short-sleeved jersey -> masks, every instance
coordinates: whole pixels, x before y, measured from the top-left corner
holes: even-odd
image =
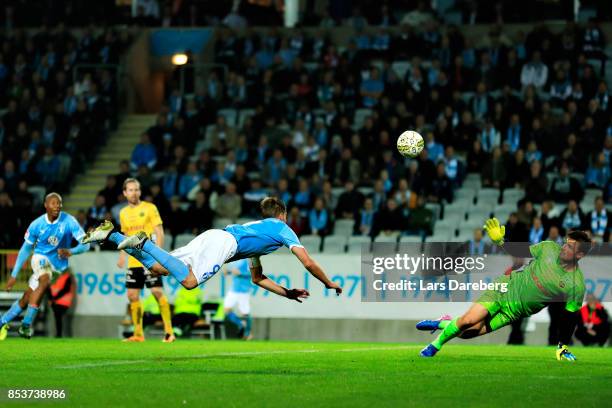
[[[242,225],[238,224],[231,224],[223,229],[234,236],[237,242],[237,249],[235,255],[226,262],[230,262],[235,260],[266,255],[276,250],[282,246],[285,246],[290,249],[294,247],[303,247],[294,231],[284,222],[275,218],[267,218],[262,220],[250,222]]]
[[[128,236],[134,235],[141,231],[145,232],[149,238],[151,238],[155,227],[163,224],[157,208],[153,203],[142,201],[138,205],[134,206],[128,205],[121,210],[119,215],[121,231]],[[128,257],[128,268],[133,268],[142,267],[141,263],[131,256]]]
[[[227,268],[230,272],[236,269],[241,273],[238,275],[232,274],[232,291],[236,293],[250,293],[252,289],[250,268],[246,259],[241,259],[227,264]]]
[[[552,241],[544,241],[530,246],[530,251],[533,256],[532,261],[521,270],[513,272],[510,277],[507,296],[508,301],[513,303],[513,308],[518,308],[517,312],[524,316],[528,316],[536,313],[550,303],[555,302],[565,302],[567,311],[575,312],[581,308],[585,292],[585,283],[582,271],[578,268],[573,271],[567,271],[561,267],[559,256],[561,248],[558,244]]]
[[[68,259],[58,257],[58,249],[72,247],[72,238],[80,243],[85,234],[84,230],[73,216],[64,212],[60,212],[59,216],[54,222],[50,222],[46,214],[41,215],[30,224],[25,234],[24,239],[27,243],[34,246],[34,253],[44,255],[49,261],[55,270],[61,272],[68,268]]]

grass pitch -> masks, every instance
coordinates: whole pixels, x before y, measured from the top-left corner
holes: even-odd
[[[421,359],[417,353],[424,345],[347,343],[261,342],[183,340],[169,345],[153,339],[141,344],[126,344],[116,340],[70,339],[58,340],[37,338],[27,341],[15,337],[0,343],[0,406],[48,406],[124,407],[183,406],[208,407],[326,407],[483,406],[557,407],[562,406],[597,407],[608,406],[612,400],[612,348],[571,348],[580,360],[576,363],[556,362],[553,348],[509,346],[449,345],[434,359]],[[8,388],[29,389],[65,389],[68,395],[65,401],[6,401]]]

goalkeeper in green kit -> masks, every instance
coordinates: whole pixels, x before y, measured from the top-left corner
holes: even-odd
[[[484,292],[465,314],[452,320],[447,316],[434,320],[425,320],[418,323],[416,329],[433,331],[441,329],[442,333],[430,344],[421,351],[420,355],[424,357],[433,357],[445,343],[456,337],[467,339],[483,335],[499,329],[517,320],[535,314],[552,302],[565,302],[566,315],[563,319],[559,345],[556,353],[558,360],[576,360],[575,356],[566,347],[572,337],[576,323],[573,314],[581,308],[585,291],[584,275],[578,266],[578,261],[590,251],[591,241],[588,235],[581,231],[572,231],[568,233],[565,243],[561,246],[552,241],[544,241],[521,249],[514,246],[504,245],[505,227],[500,225],[496,217],[486,221],[484,228],[493,242],[514,256],[534,259],[522,269],[500,277],[497,282],[507,283],[507,292],[500,292],[491,290]]]

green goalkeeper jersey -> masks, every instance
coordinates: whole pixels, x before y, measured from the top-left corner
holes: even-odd
[[[573,271],[566,271],[560,264],[559,256],[561,248],[558,244],[552,241],[544,241],[529,247],[533,260],[521,270],[513,271],[509,279],[508,290],[505,297],[509,308],[513,313],[523,316],[529,316],[536,313],[552,302],[565,302],[567,311],[576,312],[581,308],[585,291],[584,275],[578,267]]]

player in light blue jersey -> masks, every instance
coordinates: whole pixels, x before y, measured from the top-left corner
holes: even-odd
[[[223,229],[214,229],[208,230],[198,236],[185,246],[168,253],[148,240],[145,233],[127,237],[116,231],[112,223],[107,221],[88,233],[82,242],[103,241],[107,240],[116,243],[118,249],[123,249],[136,258],[154,274],[173,275],[186,289],[191,289],[206,281],[216,274],[224,263],[240,259],[249,259],[252,282],[263,288],[281,296],[298,301],[310,295],[306,289],[288,289],[280,286],[263,274],[260,257],[276,250],[282,246],[289,248],[307,270],[327,288],[335,290],[338,295],[342,292],[341,287],[328,278],[318,263],[311,258],[292,229],[286,223],[286,207],[282,201],[273,197],[267,197],[259,203],[263,219],[241,225],[235,224],[229,225]]]
[[[225,296],[223,302],[225,317],[231,324],[235,325],[245,340],[252,340],[251,332],[252,320],[250,313],[250,296],[252,289],[250,268],[246,259],[241,259],[226,264],[226,274],[232,275],[232,285]]]
[[[16,283],[16,279],[23,265],[33,252],[31,263],[33,272],[29,280],[29,287],[24,293],[21,299],[17,300],[0,319],[0,340],[5,340],[10,322],[20,314],[27,305],[27,309],[18,334],[29,339],[33,333],[32,324],[38,311],[39,303],[49,286],[53,273],[61,273],[68,269],[68,260],[70,256],[86,252],[89,248],[89,244],[80,243],[85,234],[75,217],[61,211],[62,205],[62,197],[56,193],[50,193],[45,197],[44,204],[46,213],[34,220],[29,226],[24,237],[24,240],[5,290],[10,291]],[[76,240],[80,244],[71,248],[72,239]]]

